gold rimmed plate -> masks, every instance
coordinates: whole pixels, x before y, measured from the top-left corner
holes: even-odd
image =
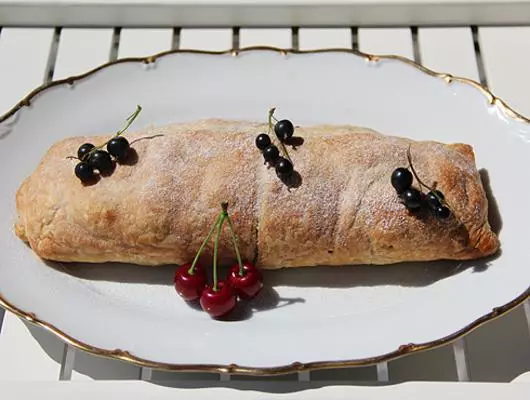
[[[526,266],[527,223],[530,213],[524,206],[530,199],[530,190],[520,184],[515,198],[511,181],[527,182],[530,174],[530,126],[527,120],[475,82],[432,72],[408,60],[395,56],[377,57],[340,49],[300,52],[255,47],[237,52],[171,52],[143,59],[128,59],[108,64],[86,74],[53,83],[36,90],[0,119],[0,158],[3,187],[0,211],[0,232],[3,248],[0,257],[0,304],[12,312],[51,331],[73,345],[93,353],[162,369],[242,373],[260,375],[287,373],[307,369],[365,365],[442,345],[517,306],[529,296],[530,269]],[[31,173],[47,149],[64,137],[110,132],[138,104],[144,106],[135,128],[213,117],[264,120],[271,104],[299,125],[318,123],[351,124],[369,127],[384,133],[419,139],[469,143],[475,147],[477,163],[489,193],[492,223],[499,232],[503,251],[494,258],[463,263],[449,262],[414,263],[382,267],[358,266],[307,268],[266,272],[267,287],[254,302],[230,321],[216,321],[178,299],[172,287],[173,266],[150,268],[128,265],[70,265],[43,262],[13,234],[15,211],[14,195],[22,180]]]

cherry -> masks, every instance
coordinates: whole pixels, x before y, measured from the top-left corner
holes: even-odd
[[[237,302],[234,290],[227,281],[219,281],[213,285],[209,285],[204,289],[200,298],[200,302],[202,309],[212,317],[216,318],[221,317],[231,312],[235,307]]]
[[[174,277],[174,285],[177,293],[187,301],[195,300],[200,298],[203,291],[206,286],[207,280],[206,272],[200,264],[196,264],[192,269],[192,263],[187,263],[180,266],[177,270]]]
[[[230,269],[228,279],[229,284],[232,286],[240,297],[248,299],[255,297],[263,286],[261,270],[257,269],[251,262],[246,262],[241,265],[237,264],[233,265]]]
[[[262,282],[262,274],[252,263],[248,262],[243,263],[239,249],[236,235],[233,228],[232,222],[225,209],[226,217],[227,222],[232,239],[237,259],[238,262],[230,269],[228,279],[229,284],[234,288],[239,296],[243,298],[252,298],[259,292],[263,285]]]

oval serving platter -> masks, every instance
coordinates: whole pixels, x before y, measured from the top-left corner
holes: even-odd
[[[108,64],[87,73],[38,88],[0,119],[0,169],[3,183],[0,212],[0,304],[17,315],[46,328],[77,347],[96,354],[161,369],[271,375],[310,369],[366,365],[445,344],[521,304],[529,296],[530,268],[526,265],[529,209],[520,205],[530,203],[530,186],[518,185],[518,195],[513,197],[513,183],[530,181],[530,123],[477,83],[434,72],[399,56],[378,57],[340,49],[288,52],[270,48],[248,48],[235,54],[188,51],[169,52],[144,59],[127,59]],[[277,114],[300,125],[321,123],[361,125],[389,134],[425,140],[473,144],[490,201],[490,222],[499,233],[502,249],[494,258],[465,262],[408,263],[386,266],[317,267],[265,272],[266,288],[247,310],[229,321],[214,321],[204,313],[185,304],[175,293],[171,282],[175,266],[153,268],[128,265],[77,265],[43,262],[12,232],[15,215],[14,195],[22,180],[33,171],[45,152],[56,141],[71,136],[114,132],[138,103],[144,108],[132,129],[211,117],[265,120],[269,106],[278,106]]]

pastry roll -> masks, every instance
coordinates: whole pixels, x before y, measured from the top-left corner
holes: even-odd
[[[138,157],[133,162],[118,164],[112,173],[89,185],[82,184],[73,172],[77,160],[68,159],[84,142],[103,143],[112,135],[93,137],[73,137],[60,141],[50,148],[34,171],[21,185],[16,194],[17,219],[15,232],[40,258],[64,262],[121,262],[145,265],[179,264],[191,261],[219,213],[221,202],[227,201],[243,259],[254,260],[258,267],[266,269],[323,265],[385,264],[446,259],[463,260],[488,256],[498,251],[499,243],[488,222],[488,202],[475,161],[472,147],[466,144],[445,144],[432,141],[419,141],[384,135],[366,128],[327,125],[299,127],[295,134],[303,138],[303,144],[288,150],[295,168],[294,179],[283,180],[264,161],[254,142],[256,135],[267,130],[266,124],[215,119],[209,119],[190,123],[174,124],[125,134]],[[421,181],[442,191],[452,212],[449,218],[441,220],[428,211],[409,212],[391,184],[390,176],[397,167],[408,167],[407,152],[409,147],[415,170]],[[235,260],[230,234],[225,228],[219,246],[220,260]],[[213,245],[212,240],[203,256],[210,257]],[[415,179],[413,186],[419,188]]]

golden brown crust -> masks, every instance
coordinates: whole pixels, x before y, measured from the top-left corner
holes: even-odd
[[[127,134],[138,154],[136,165],[119,165],[111,175],[90,186],[83,186],[74,175],[75,160],[66,160],[66,156],[75,154],[79,145],[87,141],[101,144],[106,138],[69,138],[54,145],[46,154],[34,173],[20,186],[16,197],[18,216],[15,232],[42,258],[61,261],[103,262],[113,261],[152,265],[182,263],[191,260],[219,212],[221,201],[228,201],[244,259],[256,259],[261,268],[271,268],[319,265],[365,264],[385,264],[406,261],[477,258],[495,253],[500,245],[487,220],[488,203],[476,166],[472,147],[465,144],[446,145],[430,141],[415,142],[402,138],[385,136],[367,129],[345,126],[320,126],[300,128],[297,132],[304,137],[303,145],[289,152],[302,181],[298,187],[289,188],[266,166],[254,144],[255,135],[266,128],[262,125],[240,121],[207,120],[188,124],[179,124]],[[407,166],[406,151],[410,144],[414,164],[422,180],[442,190],[457,219],[441,222],[426,213],[417,216],[409,214],[399,200],[390,184],[390,175],[397,166]],[[219,248],[222,259],[234,259],[230,238],[226,229]],[[211,254],[211,244],[205,257]]]

